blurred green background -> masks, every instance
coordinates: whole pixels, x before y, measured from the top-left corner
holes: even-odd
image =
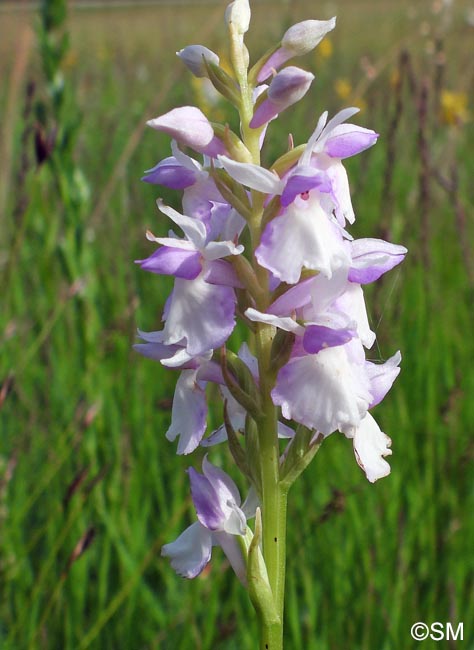
[[[195,103],[213,118],[236,124],[236,115],[184,70],[173,53],[188,44],[203,43],[225,58],[224,2],[116,7],[72,6],[53,0],[43,14],[21,2],[0,3],[0,340],[0,649],[5,650],[51,650],[254,649],[257,645],[253,609],[218,548],[209,569],[191,583],[176,576],[159,550],[194,519],[185,467],[200,466],[200,454],[179,458],[165,438],[176,376],[131,351],[137,328],[158,329],[170,282],[139,270],[132,261],[147,256],[153,248],[144,238],[146,228],[165,233],[168,225],[154,207],[157,195],[179,208],[178,194],[140,183],[141,173],[169,154],[169,139],[144,127],[145,121],[181,104]],[[337,27],[314,53],[297,62],[317,75],[307,98],[270,126],[263,157],[268,164],[285,150],[290,131],[297,145],[307,140],[321,112],[355,104],[362,109],[355,121],[382,134],[376,147],[347,162],[357,219],[352,235],[385,238],[410,248],[406,262],[368,290],[368,308],[379,339],[368,357],[381,360],[402,349],[402,373],[375,417],[393,440],[392,475],[371,486],[355,463],[350,442],[338,433],[330,437],[290,494],[286,648],[310,650],[407,650],[419,646],[409,635],[414,621],[464,623],[464,641],[424,641],[422,648],[474,648],[474,336],[473,110],[474,102],[474,9],[473,2],[341,0],[334,2],[255,2],[248,41],[254,61],[298,19],[339,17]],[[237,479],[224,446],[211,455]],[[210,426],[218,422],[221,414],[211,412]]]

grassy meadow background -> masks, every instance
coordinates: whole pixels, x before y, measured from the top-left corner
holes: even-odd
[[[194,519],[185,469],[201,457],[178,457],[165,438],[176,376],[131,351],[137,327],[157,330],[170,283],[133,265],[152,250],[144,237],[146,228],[165,233],[168,225],[154,207],[158,194],[178,208],[178,194],[140,183],[141,173],[169,154],[168,138],[144,127],[145,121],[181,104],[197,103],[209,114],[236,125],[236,117],[190,78],[173,53],[188,44],[201,43],[223,53],[223,3],[98,9],[71,7],[60,31],[69,31],[70,41],[54,75],[38,45],[39,15],[19,2],[0,5],[0,650],[249,650],[258,646],[252,608],[218,548],[209,569],[193,582],[177,578],[159,550]],[[393,440],[392,474],[375,485],[369,484],[355,462],[350,442],[337,433],[330,437],[290,495],[286,639],[288,650],[409,650],[418,646],[409,635],[414,621],[464,623],[464,640],[455,643],[425,641],[420,648],[474,648],[474,225],[473,221],[474,9],[472,2],[341,0],[334,2],[252,2],[254,18],[248,40],[253,60],[297,20],[338,16],[338,27],[314,53],[297,62],[317,75],[305,100],[269,128],[264,156],[269,163],[285,149],[289,131],[297,144],[306,141],[321,112],[355,104],[363,109],[355,121],[382,134],[374,148],[347,162],[357,217],[353,235],[386,238],[410,248],[406,262],[368,290],[368,306],[378,338],[370,358],[383,359],[402,349],[402,374],[375,416]],[[213,461],[231,467],[224,447],[212,450]],[[219,413],[211,413],[211,425],[219,421]]]

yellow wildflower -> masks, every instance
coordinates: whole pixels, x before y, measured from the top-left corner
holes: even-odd
[[[335,81],[334,86],[335,91],[337,95],[340,99],[345,100],[351,95],[352,91],[352,86],[348,79],[344,78],[340,78]]]
[[[443,123],[450,125],[461,125],[467,122],[470,116],[467,107],[468,101],[467,94],[463,92],[457,92],[446,90],[441,91],[440,105],[440,118]]]

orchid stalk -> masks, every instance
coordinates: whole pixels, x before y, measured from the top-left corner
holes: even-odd
[[[348,122],[358,109],[345,109],[330,119],[323,112],[307,142],[289,149],[267,168],[261,165],[261,152],[272,121],[306,94],[315,77],[294,65],[281,67],[295,57],[310,52],[335,25],[335,21],[308,20],[289,28],[278,45],[249,68],[249,55],[244,40],[252,16],[248,0],[234,0],[226,10],[233,75],[221,69],[217,55],[202,45],[190,45],[177,54],[195,77],[207,76],[217,89],[240,113],[240,134],[232,133],[228,126],[215,124],[195,106],[178,107],[148,122],[152,128],[170,134],[172,155],[148,170],[142,180],[182,192],[182,213],[158,200],[158,207],[182,232],[159,238],[149,231],[146,238],[159,246],[145,259],[137,261],[146,272],[175,276],[174,288],[166,303],[161,331],[139,333],[138,352],[179,373],[167,438],[177,442],[178,454],[189,454],[202,447],[207,450],[200,473],[192,467],[188,470],[197,520],[175,540],[165,545],[162,551],[178,574],[191,579],[198,575],[210,560],[213,546],[221,547],[255,607],[260,627],[260,649],[283,649],[287,499],[291,485],[309,465],[325,438],[337,430],[353,441],[356,460],[371,483],[389,474],[390,440],[368,411],[382,400],[399,373],[400,352],[381,364],[366,360],[365,353],[375,342],[366,311],[363,287],[400,263],[407,252],[403,246],[371,238],[355,240],[345,227],[356,220],[343,160],[376,144],[378,133]],[[249,490],[244,503],[232,478],[208,459],[214,445],[227,443],[236,470],[244,475]],[[212,432],[207,431],[207,384],[217,384],[222,398],[222,425]],[[238,318],[247,326],[250,342],[234,352],[227,343]]]

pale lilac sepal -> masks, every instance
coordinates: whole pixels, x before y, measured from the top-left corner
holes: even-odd
[[[315,278],[311,277],[300,282],[289,289],[271,304],[267,311],[269,313],[281,316],[287,315],[309,303],[311,300],[310,288]]]
[[[189,526],[175,541],[162,546],[161,555],[170,559],[171,565],[178,575],[186,578],[191,579],[199,575],[210,560],[212,549],[212,537],[210,532],[203,526],[198,521]]]
[[[177,454],[189,454],[198,446],[204,434],[206,428],[207,406],[205,392],[197,380],[197,370],[183,370],[177,382],[173,401],[171,425],[166,433],[166,438],[172,442],[179,436]]]
[[[195,171],[186,168],[179,164],[174,157],[168,157],[149,170],[147,170],[141,180],[151,184],[158,184],[176,190],[182,190],[193,185],[197,180],[198,175]]]
[[[401,355],[399,351],[383,364],[377,364],[367,361],[366,368],[370,381],[370,391],[373,398],[369,408],[372,408],[381,402],[390,389],[394,382],[400,371],[399,365],[401,361]]]
[[[343,345],[349,342],[356,334],[354,330],[349,328],[339,329],[334,329],[321,325],[308,325],[305,329],[303,340],[303,345],[306,352],[312,354],[316,354],[322,350],[328,348]]]
[[[403,246],[390,243],[383,240],[371,238],[356,239],[351,244],[351,255],[352,259],[349,274],[349,281],[361,284],[367,284],[375,281],[385,273],[393,268],[402,262],[408,250]]]
[[[199,252],[162,246],[149,257],[143,260],[137,260],[142,269],[158,274],[169,275],[190,280],[194,279],[198,276],[202,269],[201,256]]]
[[[327,138],[324,149],[327,154],[333,158],[343,159],[357,154],[374,145],[379,136],[376,132],[353,124],[340,124],[333,129]]]
[[[235,535],[244,535],[246,528],[246,518],[240,507],[240,494],[235,484],[227,474],[207,461],[207,456],[203,461],[203,474],[201,475],[192,468],[188,469],[191,485],[191,490],[193,501],[199,521],[211,531],[223,531]]]
[[[356,459],[359,465],[365,473],[368,480],[372,483],[388,475],[391,470],[390,466],[384,457],[392,454],[391,445],[391,440],[380,428],[370,413],[368,413],[356,429],[353,442]]]
[[[233,266],[226,261],[218,259],[208,263],[207,262],[204,277],[205,281],[210,284],[219,285],[237,288],[244,288],[236,273]]]
[[[178,346],[170,346],[159,343],[141,343],[133,345],[133,349],[143,356],[152,360],[159,361],[167,360],[168,357],[173,357],[177,353],[181,352],[181,348]],[[186,359],[183,363],[179,362],[179,367],[191,359],[190,355],[186,355]]]

